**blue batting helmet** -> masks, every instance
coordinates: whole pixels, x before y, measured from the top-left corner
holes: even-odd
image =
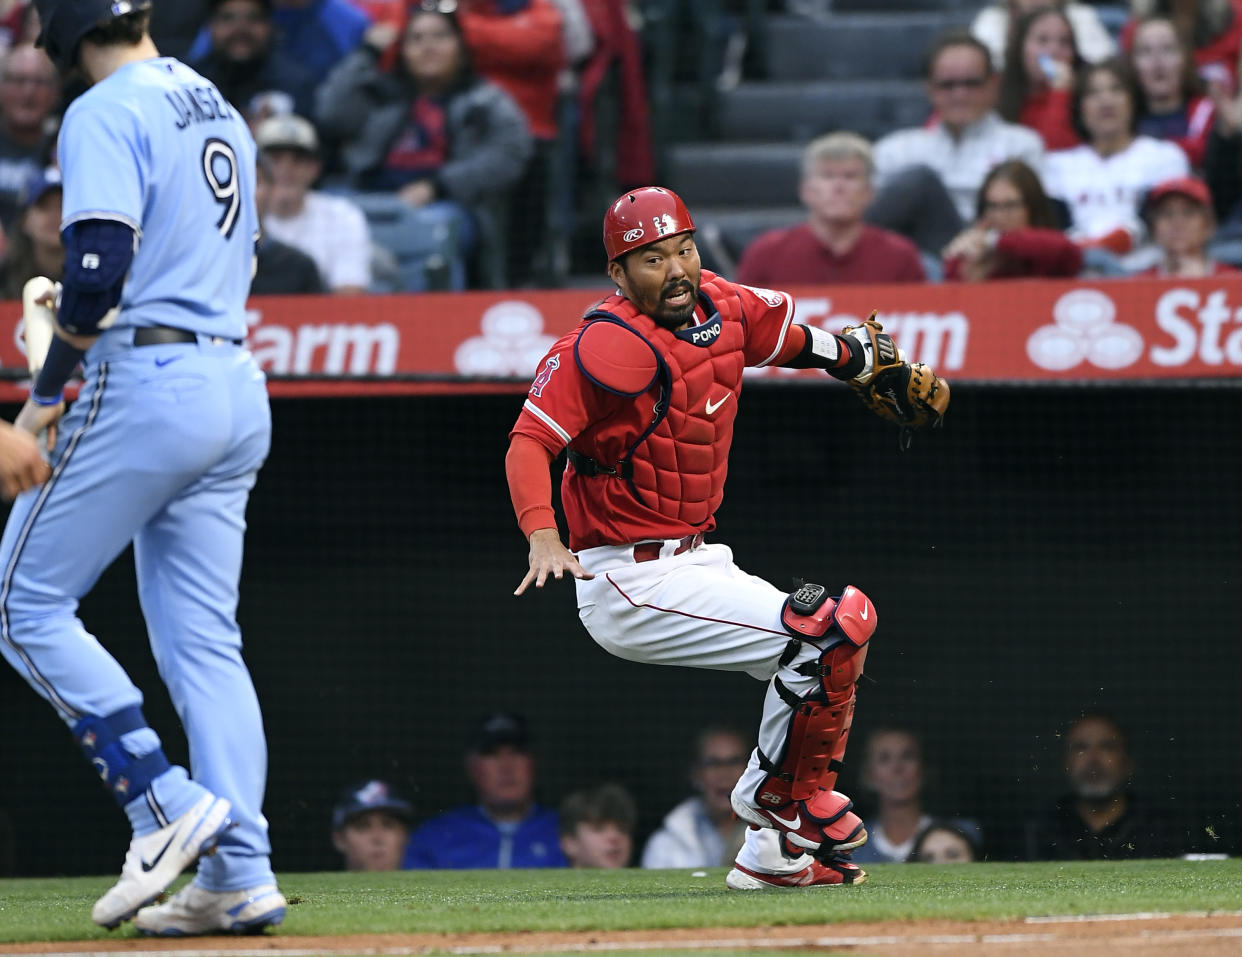
[[[41,30],[35,44],[41,46],[60,71],[67,72],[75,65],[78,48],[82,40],[91,30],[119,17],[151,8],[152,0],[50,0],[34,0],[40,18]]]

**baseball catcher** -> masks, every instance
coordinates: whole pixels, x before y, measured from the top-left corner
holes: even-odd
[[[517,519],[529,542],[528,569],[515,594],[569,573],[575,578],[580,618],[597,644],[628,660],[743,672],[768,683],[755,749],[731,796],[735,812],[752,827],[725,883],[732,889],[809,888],[860,883],[866,876],[847,854],[868,839],[848,797],[834,789],[852,722],[857,686],[877,619],[875,606],[859,588],[805,585],[791,595],[738,568],[727,545],[704,540],[715,530],[745,366],[816,368],[852,384],[877,412],[909,430],[938,420],[948,403],[948,387],[928,369],[910,365],[873,319],[840,335],[793,323],[794,305],[787,293],[734,284],[701,268],[690,214],[679,197],[665,188],[647,187],[621,195],[604,215],[604,242],[615,293],[597,304],[544,357],[511,435],[506,468]],[[570,535],[563,545],[553,509],[549,465],[563,449],[569,457],[560,489]]]

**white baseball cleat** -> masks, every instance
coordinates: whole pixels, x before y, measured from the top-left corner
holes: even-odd
[[[218,838],[231,822],[229,818],[230,802],[207,793],[187,812],[153,833],[134,837],[127,852],[119,881],[97,901],[92,910],[92,920],[110,930],[134,916],[139,909],[159,896],[186,867],[213,849]]]
[[[736,864],[726,877],[726,887],[735,890],[759,890],[826,887],[865,883],[866,873],[854,863],[838,857],[827,864],[814,860],[807,867],[790,874],[773,874],[760,872]]]
[[[134,927],[144,934],[158,936],[191,936],[226,933],[238,934],[261,933],[266,927],[280,924],[286,913],[287,901],[274,884],[266,884],[245,890],[217,892],[208,891],[191,882],[165,903],[144,907],[134,918]]]

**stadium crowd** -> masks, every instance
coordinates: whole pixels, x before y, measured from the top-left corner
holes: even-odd
[[[767,64],[783,52],[766,45],[764,18],[795,15],[832,27],[833,4],[790,0],[651,3],[644,0],[201,0],[156,6],[152,29],[161,50],[184,59],[214,82],[250,123],[261,151],[264,228],[256,293],[346,293],[601,284],[595,231],[600,198],[657,179],[684,189],[666,157],[676,141],[712,132],[691,116],[714,110],[713,92],[765,78]],[[1132,0],[1129,6],[1040,0],[1001,0],[988,4],[947,4],[963,20],[926,49],[924,122],[867,140],[830,115],[802,117],[805,134],[798,196],[806,221],[769,229],[760,210],[736,248],[701,237],[705,265],[755,285],[1000,279],[1021,276],[1212,275],[1242,262],[1242,107],[1237,82],[1242,36],[1242,0]],[[82,86],[59,76],[33,42],[40,24],[29,2],[0,0],[0,251],[5,296],[13,298],[30,275],[59,273],[53,223],[59,191],[48,187],[59,117]],[[663,102],[668,81],[705,90],[694,110]]]
[[[389,781],[372,779],[347,786],[332,809],[332,840],[347,870],[579,867],[707,868],[728,865],[739,851],[746,825],[733,814],[729,796],[751,753],[747,736],[724,726],[703,727],[692,742],[687,777],[689,796],[666,812],[657,827],[638,844],[638,805],[622,784],[608,781],[564,795],[557,808],[539,804],[536,743],[526,718],[511,712],[484,714],[472,731],[462,760],[473,798],[457,808],[425,815]],[[954,808],[929,809],[926,787],[935,770],[926,766],[920,736],[908,727],[876,727],[861,744],[860,780],[868,842],[850,854],[858,862],[964,863],[982,859],[1073,860],[1117,860],[1171,857],[1204,852],[1202,830],[1175,808],[1155,803],[1132,788],[1134,761],[1124,729],[1109,715],[1086,710],[1066,725],[1061,736],[1065,791],[1053,804],[1036,810],[1016,828],[1021,846],[1008,847],[984,834],[978,822]]]

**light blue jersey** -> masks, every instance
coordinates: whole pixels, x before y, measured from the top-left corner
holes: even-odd
[[[119,316],[85,353],[80,396],[60,421],[60,437],[50,454],[51,478],[16,499],[0,542],[0,653],[56,710],[129,819],[135,836],[118,884],[101,899],[92,915],[106,927],[129,918],[176,875],[155,867],[182,827],[196,827],[196,808],[229,805],[230,826],[209,836],[219,847],[199,864],[194,886],[204,893],[260,899],[241,915],[222,913],[211,928],[259,927],[280,921],[285,905],[274,886],[266,821],[262,812],[268,758],[259,703],[241,652],[242,638],[236,619],[248,496],[270,447],[271,418],[264,376],[242,343],[256,229],[254,144],[246,125],[210,83],[176,60],[134,58],[106,76],[71,104],[59,139],[66,224],[105,219],[132,227],[137,248],[122,290]],[[141,710],[143,695],[107,649],[111,635],[96,640],[77,616],[78,604],[102,573],[131,542],[142,608],[155,660],[189,741],[190,769],[171,765]],[[101,254],[86,250],[78,271],[86,274]],[[196,837],[191,857],[206,846]]]
[[[62,228],[80,220],[117,220],[131,227],[138,237],[137,250],[121,298],[117,327],[164,325],[231,339],[244,338],[243,306],[248,295],[258,218],[254,203],[255,145],[246,123],[210,82],[174,58],[160,58],[128,64],[80,96],[67,110],[58,145],[59,163],[65,174]]]

